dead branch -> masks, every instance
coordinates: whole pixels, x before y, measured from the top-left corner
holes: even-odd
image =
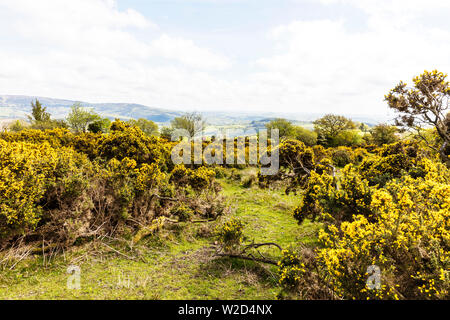
[[[246,250],[254,248],[255,249],[256,249],[263,246],[274,246],[278,248],[281,252],[283,250],[280,245],[277,245],[279,244],[268,242],[270,243],[253,243],[245,246],[242,252],[240,253],[244,253]]]
[[[277,244],[272,242],[267,242],[269,243],[252,243],[248,245],[244,246],[240,253],[236,254],[232,253],[222,253],[216,252],[216,256],[235,258],[265,263],[275,265],[277,265],[278,262],[265,257],[262,253],[258,250],[257,249],[264,246],[274,246],[278,248],[281,252],[283,250],[281,246]],[[254,255],[250,253],[246,254],[247,250],[249,250],[250,249],[256,249],[256,251],[261,257],[262,258],[258,258],[254,256]]]
[[[265,263],[275,265],[277,265],[277,261],[269,260],[271,259],[261,258],[257,258],[243,255],[237,254],[236,254],[217,253],[216,252],[216,256],[233,258],[237,258],[240,259],[253,261]]]

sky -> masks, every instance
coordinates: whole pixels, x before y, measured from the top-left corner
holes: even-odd
[[[389,111],[383,96],[401,80],[406,81],[426,70],[438,69],[450,73],[450,1],[440,0],[164,0],[0,0],[0,94],[41,96],[91,102],[117,102],[138,103],[154,107],[190,111],[314,113],[328,113],[368,115],[387,115]]]

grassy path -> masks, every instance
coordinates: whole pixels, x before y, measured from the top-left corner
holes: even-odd
[[[92,243],[57,257],[50,262],[39,256],[20,262],[12,271],[7,267],[0,271],[0,299],[274,299],[279,291],[276,273],[276,268],[248,261],[224,258],[215,258],[210,246],[213,241],[211,235],[216,223],[210,223],[206,225],[188,225],[165,231],[158,236],[144,240],[133,251],[138,253],[139,259],[128,259],[100,243]],[[314,242],[317,226],[308,222],[299,227],[290,213],[294,205],[298,203],[298,197],[285,195],[280,191],[272,191],[255,188],[243,189],[238,182],[223,181],[224,192],[234,209],[232,214],[244,220],[247,241],[264,242],[276,242],[285,247],[299,241],[306,243]],[[81,269],[81,290],[68,290],[66,268],[71,264],[79,265]]]

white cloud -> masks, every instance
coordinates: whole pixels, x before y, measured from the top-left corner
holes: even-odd
[[[450,8],[447,2],[434,0],[426,3],[418,0],[402,1],[321,0],[323,4],[347,5],[360,9],[368,16],[367,25],[357,30],[347,30],[346,21],[329,19],[292,21],[268,31],[267,47],[274,48],[275,53],[258,52],[260,58],[245,65],[237,65],[220,52],[200,46],[190,39],[163,30],[139,12],[132,10],[119,10],[114,0],[69,0],[0,0],[0,94],[20,94],[39,95],[98,102],[110,101],[134,102],[169,108],[232,109],[236,110],[321,112],[385,114],[387,109],[382,96],[400,80],[407,80],[425,69],[437,68],[443,71],[450,71],[450,30],[419,22],[426,12],[447,12]]]
[[[159,55],[165,58],[177,60],[191,66],[201,68],[203,67],[215,69],[225,69],[231,65],[230,61],[226,58],[216,54],[207,49],[200,48],[195,45],[193,41],[180,38],[174,38],[164,34],[157,39],[153,41],[151,50],[155,55]]]
[[[275,43],[280,53],[274,56],[263,58],[258,61],[259,66],[266,71],[260,74],[260,78],[272,83],[273,88],[283,89],[286,100],[298,104],[298,110],[305,111],[309,108],[331,112],[362,113],[384,113],[388,111],[382,97],[401,79],[408,81],[414,75],[426,69],[436,68],[443,71],[450,70],[450,62],[447,57],[450,52],[450,31],[419,24],[409,18],[420,16],[424,3],[414,9],[406,10],[408,14],[404,15],[400,9],[405,5],[414,7],[410,2],[386,1],[322,0],[327,3],[343,2],[352,4],[364,10],[369,16],[369,26],[358,31],[346,29],[344,21],[327,20],[297,21],[273,29],[268,35]]]
[[[186,74],[188,70],[222,70],[231,65],[229,60],[207,48],[198,47],[192,40],[173,37],[161,33],[156,25],[134,10],[119,11],[115,1],[91,0],[39,0],[0,0],[0,45],[2,49],[0,56],[0,87],[3,94],[25,94],[42,95],[99,101],[121,99],[139,100],[148,94],[144,91],[170,91],[176,86],[181,74]],[[173,66],[164,77],[172,77],[173,81],[163,81],[167,87],[161,88],[160,63]],[[156,99],[145,103],[153,104],[162,103],[161,99]],[[143,30],[145,36],[138,37],[135,30]]]

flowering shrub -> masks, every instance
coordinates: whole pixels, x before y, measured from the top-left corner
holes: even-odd
[[[450,186],[436,181],[406,177],[399,181],[390,182],[384,189],[374,191],[371,205],[378,218],[373,222],[369,222],[364,216],[358,215],[354,221],[342,223],[339,228],[333,225],[326,231],[322,231],[320,239],[326,247],[319,252],[319,259],[329,276],[329,280],[340,295],[347,298],[434,298],[441,299],[449,297],[450,279],[450,254],[449,250],[450,236]],[[369,265],[378,265],[382,271],[382,289],[370,291],[365,285],[367,277],[365,273]]]
[[[314,171],[312,171],[310,176],[308,182],[302,201],[300,205],[294,209],[294,217],[299,223],[303,222],[305,218],[312,218],[314,221],[319,215],[319,217],[326,213],[323,205],[325,201],[329,200],[331,196],[329,196],[334,189],[333,185],[334,183],[333,178],[329,175],[325,173],[320,175]]]
[[[339,173],[335,184],[332,177],[326,173],[318,174],[312,170],[304,195],[302,203],[294,211],[294,216],[300,223],[306,218],[314,218],[318,216],[326,223],[319,236],[322,247],[316,250],[316,270],[307,271],[314,274],[338,296],[347,299],[449,299],[450,291],[450,171],[434,158],[427,158],[420,153],[414,144],[401,142],[380,148],[377,155],[368,156],[360,166],[349,164]],[[381,283],[378,289],[370,289],[366,283],[371,275],[367,273],[371,266],[377,266],[381,271]],[[298,273],[291,270],[285,270],[283,284],[288,286]],[[281,263],[280,273],[285,269]],[[375,179],[383,175],[383,179]]]
[[[110,134],[88,133],[75,134],[63,129],[44,130],[25,130],[15,133],[7,132],[0,134],[0,246],[6,245],[17,236],[23,234],[29,239],[44,238],[48,241],[53,241],[70,245],[78,238],[88,235],[111,233],[148,224],[162,216],[170,216],[172,209],[176,204],[195,207],[195,213],[209,218],[221,214],[213,211],[217,209],[217,186],[213,184],[215,172],[204,167],[182,170],[178,168],[170,175],[166,173],[172,166],[169,160],[170,150],[173,144],[154,137],[149,137],[137,128],[131,127],[120,121],[115,121],[112,125]],[[210,189],[215,192],[200,196],[200,191]],[[191,197],[185,187],[198,193]],[[179,179],[175,179],[177,170],[181,172]]]
[[[308,181],[302,202],[294,211],[294,216],[300,224],[306,218],[312,218],[314,221],[318,216],[322,221],[335,222],[347,221],[352,219],[353,215],[360,214],[370,217],[371,213],[370,209],[371,191],[366,180],[361,179],[357,171],[352,165],[347,165],[341,172],[341,176],[337,183],[333,177],[326,173],[319,174],[313,171]]]
[[[58,128],[56,129],[46,130],[42,130],[28,129],[17,132],[2,132],[0,135],[0,139],[5,141],[12,142],[20,142],[20,141],[33,143],[37,144],[41,144],[47,142],[51,146],[55,148],[59,148],[64,146],[68,147],[72,142],[74,136],[69,130],[65,129]]]
[[[177,206],[172,209],[171,214],[177,217],[178,217],[178,221],[183,222],[190,220],[190,219],[193,214],[193,210],[183,204],[182,204],[178,206]]]
[[[138,164],[147,163],[158,163],[158,165],[164,166],[168,161],[170,153],[168,148],[159,137],[149,137],[145,134],[137,127],[121,126],[120,120],[116,120],[111,127],[111,133],[105,137],[99,146],[99,156],[108,160],[114,158],[120,160],[126,158],[134,159]]]
[[[258,179],[260,187],[268,187],[276,181],[283,181],[286,186],[286,193],[288,194],[292,191],[295,193],[299,187],[301,188],[305,186],[310,178],[310,172],[315,171],[318,173],[327,172],[331,170],[331,163],[330,159],[325,157],[325,154],[328,154],[323,147],[312,149],[314,148],[306,147],[304,143],[293,139],[287,139],[280,143],[279,147],[280,165],[280,170],[276,175],[265,176],[258,172]],[[319,153],[320,162],[315,160],[316,157],[314,149]]]
[[[216,174],[214,170],[204,167],[200,167],[197,169],[191,169],[187,168],[183,165],[177,165],[172,171],[170,181],[181,187],[190,186],[193,190],[199,191],[207,188]]]
[[[305,265],[302,261],[300,256],[296,253],[290,250],[282,250],[282,256],[278,264],[280,276],[279,283],[283,286],[290,289],[293,288],[298,288],[302,280],[307,272]]]
[[[225,251],[232,251],[238,247],[241,243],[243,239],[243,224],[241,220],[236,218],[232,218],[216,227],[215,233],[218,241],[221,245]]]
[[[64,148],[54,149],[47,142],[40,144],[21,142],[6,142],[0,139],[0,172],[1,176],[0,185],[0,236],[5,237],[34,228],[43,216],[43,208],[44,202],[51,205],[51,201],[43,201],[45,195],[55,188],[55,184],[62,183],[67,184],[66,193],[61,196],[68,196],[70,189],[73,195],[79,193],[76,187],[77,177],[81,175],[82,166],[88,161],[71,149]]]
[[[71,146],[78,152],[86,154],[92,161],[99,156],[98,150],[98,146],[101,145],[105,137],[105,136],[99,133],[94,133],[88,132],[86,133],[81,133],[77,135],[73,135],[73,139],[71,141],[67,146]]]
[[[388,181],[392,179],[401,177],[404,174],[414,168],[419,155],[417,143],[401,141],[390,145],[385,145],[378,150],[378,154],[367,158],[360,164],[360,172],[363,178],[368,180],[371,186],[378,185],[383,186]]]

